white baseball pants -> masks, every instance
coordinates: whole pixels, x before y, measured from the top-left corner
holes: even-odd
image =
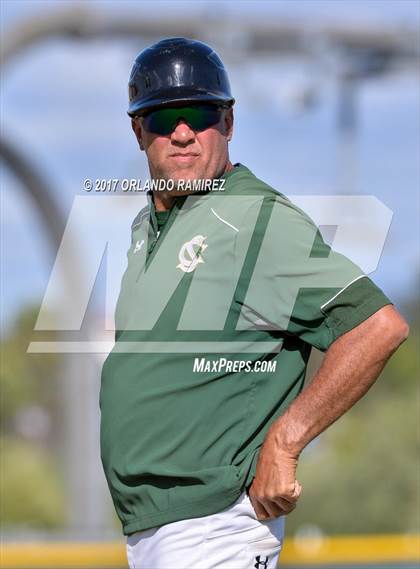
[[[178,521],[132,534],[127,539],[127,556],[130,569],[275,569],[284,539],[284,516],[266,521],[258,520],[248,495],[244,491],[236,502],[221,512],[203,517]]]

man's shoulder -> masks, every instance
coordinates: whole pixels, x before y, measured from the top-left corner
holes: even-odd
[[[131,225],[131,230],[133,231],[136,229],[141,225],[143,221],[149,217],[150,213],[150,205],[148,204],[143,208],[141,209],[134,219]]]
[[[306,212],[301,209],[284,194],[263,180],[258,177],[249,169],[242,165],[235,177],[229,194],[236,197],[235,206],[237,213],[239,209],[243,221],[242,225],[247,225],[247,216],[253,217],[263,208],[271,211],[271,215],[279,218],[283,221],[289,220],[291,223],[298,218],[308,223],[313,224],[313,222]]]

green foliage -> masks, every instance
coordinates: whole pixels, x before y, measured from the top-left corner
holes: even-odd
[[[51,406],[55,396],[54,389],[51,389],[59,361],[56,354],[28,354],[27,349],[30,342],[33,338],[33,329],[36,321],[37,311],[33,309],[28,309],[22,312],[10,334],[1,344],[0,386],[1,400],[1,423],[2,433],[10,428],[10,422],[20,408],[29,403],[40,402]]]
[[[35,432],[29,434],[29,438],[25,438],[25,434],[19,433],[17,417],[20,411],[34,405],[51,419],[56,411],[57,394],[56,381],[59,360],[57,356],[46,354],[26,354],[28,345],[33,336],[33,332],[37,311],[32,308],[22,312],[13,329],[1,345],[0,388],[1,400],[1,439],[0,487],[2,498],[0,505],[0,519],[5,530],[17,525],[38,529],[57,528],[63,524],[65,508],[64,503],[65,490],[58,468],[58,462],[54,449],[56,430],[37,436]]]
[[[0,517],[4,529],[10,529],[17,525],[33,529],[50,529],[59,527],[64,524],[64,489],[54,460],[50,453],[40,447],[15,438],[3,437],[0,442],[1,453],[3,457],[1,469],[1,485],[2,499],[0,503]]]

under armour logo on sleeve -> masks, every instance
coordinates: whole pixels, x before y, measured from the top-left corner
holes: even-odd
[[[262,560],[262,556],[261,555],[257,555],[255,558],[256,562],[254,565],[254,568],[257,569],[267,569],[268,559],[267,555],[266,557],[265,555],[265,560]]]
[[[140,251],[145,242],[144,239],[141,242],[137,241],[134,249],[133,254],[135,254]]]

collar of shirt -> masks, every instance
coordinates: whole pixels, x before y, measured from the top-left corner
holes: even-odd
[[[199,193],[176,196],[169,210],[168,219],[172,212],[175,208],[176,211],[189,210],[201,204],[202,199],[212,193],[212,190],[208,190]],[[153,191],[148,189],[146,196],[150,211],[150,215],[151,223],[154,233],[158,233],[159,229],[156,214],[156,210],[153,197]],[[247,168],[240,163],[235,163],[233,169],[223,174],[220,179],[226,179],[245,168]],[[191,198],[186,202],[187,197]],[[223,195],[223,192],[219,193]]]

